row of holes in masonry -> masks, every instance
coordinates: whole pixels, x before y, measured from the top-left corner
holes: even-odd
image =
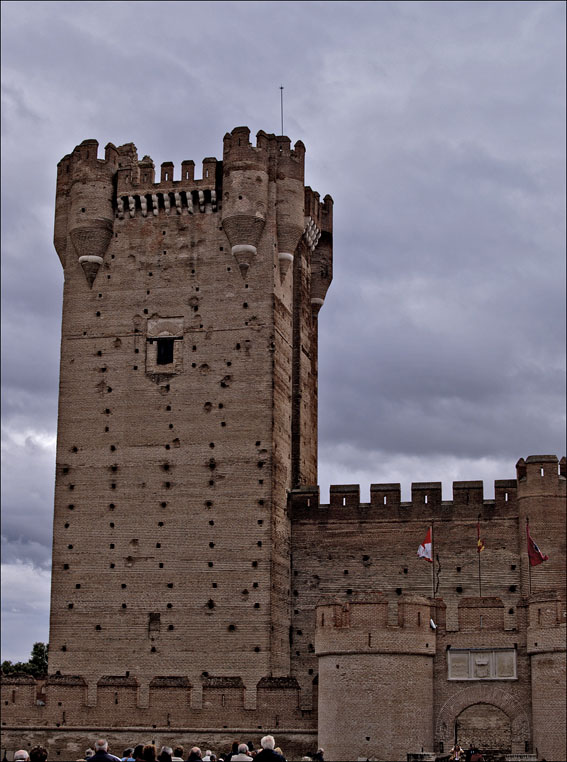
[[[249,308],[248,302],[243,302],[242,306],[244,310]],[[98,310],[94,313],[96,317],[102,317],[102,312]],[[151,296],[151,289],[146,289],[146,296]],[[153,277],[153,271],[148,271],[147,273],[148,277]],[[199,311],[198,305],[193,307],[194,313]],[[98,296],[99,300],[103,298],[103,294],[99,291]],[[226,269],[228,272],[232,272],[232,269],[229,265]],[[144,314],[148,315],[148,308],[143,309]],[[195,275],[196,274],[196,270],[192,269],[190,274]],[[249,288],[249,284],[245,282],[244,286],[247,290]],[[200,291],[200,287],[196,286],[194,291],[199,292]],[[167,255],[167,250],[163,250],[163,255]],[[110,280],[111,276],[107,274],[107,279]],[[220,251],[224,251],[224,247],[220,247]],[[111,255],[111,259],[114,259],[114,255]],[[202,323],[199,328],[203,328]],[[247,321],[244,325],[248,325]],[[87,335],[85,331],[83,335]]]
[[[209,610],[215,608],[215,602],[210,598],[206,605]],[[109,466],[110,471],[114,473],[120,469],[116,463]],[[170,468],[170,463],[161,464],[161,468],[167,472]],[[212,508],[214,503],[208,499],[205,503],[206,508]],[[113,511],[116,507],[116,503],[109,503],[109,509]],[[67,465],[63,469],[63,474],[68,474],[70,469]],[[162,501],[159,507],[164,508],[169,504],[165,501]],[[252,568],[258,567],[258,561],[252,561]],[[229,631],[234,631],[237,627],[234,625],[229,625]],[[116,482],[111,482],[111,489],[116,489],[117,486]],[[75,505],[69,503],[68,509],[75,510]],[[208,568],[214,567],[214,562],[208,561]],[[260,609],[260,603],[254,603],[253,608]],[[172,484],[165,481],[164,486],[168,489]],[[212,518],[209,522],[210,527],[216,525]],[[112,530],[115,526],[115,522],[110,522],[109,526]],[[215,543],[210,541],[209,546],[211,549],[215,547]],[[241,595],[248,596],[248,590],[243,590]],[[135,547],[138,541],[134,540],[129,544]],[[265,502],[261,498],[258,503],[261,507]],[[209,468],[214,468],[216,464],[209,462]],[[70,564],[64,564],[64,569],[69,570]],[[263,519],[258,519],[258,525],[263,525]],[[161,521],[156,526],[163,527],[165,523]],[[116,543],[110,543],[110,549],[114,549]],[[78,452],[78,447],[73,447],[72,452]],[[65,528],[70,528],[70,523],[66,521]],[[110,568],[115,569],[115,563],[110,563]],[[159,568],[164,568],[163,562],[159,562]],[[259,440],[256,443],[256,447],[262,446]],[[262,541],[257,542],[258,547],[262,547]],[[121,607],[124,609],[128,606],[124,602]],[[126,589],[126,584],[122,582],[122,589]],[[69,488],[74,490],[74,485],[70,483]],[[259,583],[254,583],[252,587],[257,588]],[[161,543],[157,543],[156,548],[161,548]],[[217,583],[212,583],[213,588],[217,588]],[[173,583],[168,583],[167,587],[173,587]],[[68,545],[68,549],[73,549],[73,545]],[[260,461],[258,464],[261,467],[264,463]],[[75,588],[80,589],[80,584],[77,584]],[[167,604],[168,609],[172,607],[172,604]],[[214,443],[210,443],[210,447],[214,447]],[[263,484],[263,480],[259,480],[259,484]],[[73,608],[72,602],[68,608]],[[170,410],[172,406],[165,406]],[[168,629],[173,629],[172,624]],[[107,410],[107,414],[111,412]]]
[[[173,363],[174,358],[173,347],[174,341],[180,339],[170,338],[157,338],[157,365],[167,365]],[[232,376],[226,376],[218,382],[221,388],[227,388],[232,381]],[[208,363],[202,363],[199,367],[202,372],[210,370]],[[107,366],[103,366],[99,368],[100,373],[105,373],[109,370]],[[170,391],[170,385],[167,384],[161,387],[166,392]],[[225,360],[226,367],[232,367],[232,360]],[[107,385],[106,392],[112,394],[113,388]],[[101,349],[96,352],[97,357],[102,357],[103,353]],[[235,347],[236,351],[241,349],[241,343],[236,343]],[[192,345],[192,352],[197,352],[197,345]],[[192,361],[191,368],[197,368],[197,363]],[[139,370],[139,365],[133,365],[132,370]],[[270,346],[270,351],[276,347],[273,341]],[[139,355],[139,348],[135,348],[134,353]],[[250,342],[246,342],[248,352]],[[209,407],[212,403],[206,403]],[[219,408],[224,407],[220,403]],[[143,310],[145,314],[149,311]],[[116,339],[115,343],[121,340]],[[200,324],[200,329],[204,326]],[[136,333],[140,329],[135,329]],[[220,425],[225,426],[225,422]],[[151,338],[147,341],[153,341]],[[121,343],[116,346],[120,346]]]

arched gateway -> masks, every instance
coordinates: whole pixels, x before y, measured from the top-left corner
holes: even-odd
[[[451,748],[456,738],[462,746],[474,743],[485,748],[496,748],[514,753],[528,752],[530,744],[530,726],[528,716],[519,702],[505,690],[495,686],[480,685],[463,689],[449,698],[438,712],[435,728],[435,744],[437,749],[446,751]],[[482,730],[483,736],[476,734],[477,730]]]

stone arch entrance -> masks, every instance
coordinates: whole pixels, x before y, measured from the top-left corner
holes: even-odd
[[[476,685],[462,689],[449,697],[438,713],[435,726],[435,750],[446,752],[451,748],[455,740],[455,731],[460,732],[457,723],[460,716],[464,726],[464,732],[473,732],[475,726],[485,720],[494,725],[494,737],[499,734],[502,741],[509,745],[510,753],[525,753],[530,751],[530,726],[528,717],[522,706],[510,693],[494,685]],[[470,739],[479,745],[483,742],[478,738]],[[459,737],[459,741],[468,740]],[[506,716],[507,722],[502,716]]]
[[[468,748],[473,745],[485,749],[497,749],[506,753],[511,753],[511,721],[506,713],[494,705],[481,703],[469,706],[460,713],[456,719],[455,726],[455,733],[458,743],[464,748]]]

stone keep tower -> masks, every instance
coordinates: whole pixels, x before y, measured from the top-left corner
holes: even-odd
[[[97,157],[98,142],[87,139],[58,164],[55,245],[65,273],[62,339],[50,633],[50,674],[81,675],[87,682],[87,704],[95,706],[97,681],[104,675],[129,675],[139,682],[138,706],[147,706],[149,683],[157,676],[183,676],[191,681],[191,706],[200,708],[202,676],[240,677],[245,685],[245,707],[253,710],[260,678],[290,675],[290,520],[287,509],[288,490],[317,482],[317,315],[332,277],[332,200],[304,187],[304,144],[261,132],[254,147],[244,126],[225,136],[223,160],[204,159],[202,179],[194,179],[194,162],[184,161],[177,181],[172,163],[162,163],[160,182],[155,182],[153,162],[147,155],[139,162],[134,144],[106,146],[104,160]]]

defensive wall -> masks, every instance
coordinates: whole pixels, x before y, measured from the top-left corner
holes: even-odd
[[[531,753],[549,760],[562,759],[565,752],[565,589],[546,586],[560,574],[563,537],[550,535],[563,501],[565,460],[534,456],[518,463],[520,479],[495,481],[495,499],[484,500],[481,482],[454,482],[452,501],[443,501],[438,483],[412,484],[412,502],[400,502],[400,485],[371,485],[371,503],[358,503],[358,486],[331,486],[329,505],[319,505],[317,488],[305,488],[291,493],[293,606],[292,672],[290,677],[264,678],[256,685],[256,708],[246,707],[246,687],[240,677],[201,677],[197,689],[201,706],[195,709],[195,687],[187,677],[155,676],[145,692],[135,677],[120,675],[99,677],[92,700],[85,677],[51,675],[44,682],[25,677],[4,678],[2,689],[3,727],[7,740],[17,738],[23,722],[41,739],[47,730],[55,751],[80,749],[86,734],[111,728],[118,744],[129,743],[134,727],[151,730],[156,737],[225,748],[232,737],[274,731],[293,757],[314,749],[318,739],[330,760],[347,758],[354,748],[364,756],[394,760],[421,748],[443,755],[453,745],[456,732],[474,742],[475,737],[516,754]],[[539,493],[529,481],[533,479],[547,497],[546,523],[535,523],[529,500],[531,532],[550,559],[531,571],[531,589],[522,590],[522,558],[526,553],[524,517],[519,514],[524,486],[539,505]],[[432,595],[432,565],[417,558],[417,548],[430,524],[434,527],[434,599]],[[486,548],[481,555],[482,597],[478,595],[477,522]]]
[[[314,679],[318,682],[320,732],[335,686],[324,689],[318,633],[313,613],[322,598],[330,596],[344,606],[380,591],[389,605],[381,604],[392,639],[400,642],[398,602],[407,608],[406,596],[416,596],[431,603],[434,590],[435,598],[431,616],[438,629],[428,632],[427,644],[437,643],[425,694],[432,690],[434,718],[427,738],[431,749],[441,754],[453,745],[457,716],[470,705],[478,707],[460,720],[464,733],[481,735],[480,726],[495,723],[494,739],[517,753],[535,750],[546,759],[560,759],[565,755],[563,714],[565,663],[565,460],[543,455],[519,459],[516,478],[494,482],[494,498],[484,499],[483,482],[454,482],[452,500],[443,500],[440,483],[413,483],[410,501],[402,502],[400,484],[371,484],[369,503],[361,503],[359,485],[331,485],[329,504],[320,504],[318,487],[304,487],[290,496],[292,516],[293,641],[292,672],[302,687],[302,707],[308,708]],[[547,648],[540,668],[528,640],[528,605],[538,595],[551,597],[554,613],[553,648]],[[467,661],[485,648],[491,667],[503,669],[513,650],[514,677],[448,679],[447,653],[451,650]],[[526,539],[526,522],[529,517],[531,533],[550,559],[529,572]],[[543,695],[531,713],[531,690],[536,669],[539,687],[550,681],[549,708],[557,705],[546,720]],[[358,740],[365,740],[369,715],[358,705],[348,715],[351,728],[359,727]],[[417,548],[424,539],[428,526],[433,526],[433,565],[417,557]],[[371,675],[367,655],[359,662],[354,647],[346,674]],[[499,706],[501,719],[483,717],[479,705]],[[415,707],[424,705],[420,690],[421,679],[411,681]],[[406,658],[383,654],[383,660],[401,665]],[[485,546],[480,555],[480,583],[477,524]],[[348,692],[341,687],[334,693],[343,703]],[[329,735],[343,724],[328,720]],[[385,667],[380,667],[376,685],[381,682]],[[541,670],[548,670],[543,682],[538,679]],[[423,614],[423,626],[428,629],[430,620]],[[391,727],[401,727],[398,714]],[[373,748],[382,760],[384,749]],[[548,643],[548,638],[539,637],[538,644]]]

